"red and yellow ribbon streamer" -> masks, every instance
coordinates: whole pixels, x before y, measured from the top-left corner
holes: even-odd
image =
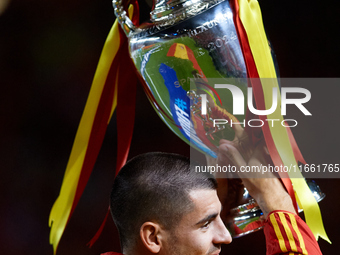
[[[124,163],[125,163],[131,140],[133,127],[136,83],[136,78],[131,80],[131,75],[129,76],[129,84],[127,84],[127,72],[131,68],[131,64],[126,57],[128,53],[126,39],[116,20],[110,31],[103,48],[87,101],[78,129],[67,166],[59,195],[52,208],[49,219],[50,231],[50,242],[53,246],[55,254],[59,243],[68,222],[84,190],[93,168],[103,141],[108,124],[119,100],[122,108],[129,112],[124,118],[128,115],[127,127],[118,127],[117,130],[120,134],[118,145],[120,155],[117,156],[117,172]],[[129,10],[129,14],[134,13],[135,20],[138,19],[138,6],[135,2],[135,10],[131,4]],[[122,112],[123,109],[117,110],[117,118],[122,118]]]
[[[259,88],[259,82],[253,82],[254,94],[257,105],[260,109],[269,109],[272,104],[272,88],[279,88],[276,77],[275,69],[263,25],[261,12],[257,0],[235,0],[234,3],[237,14],[246,33],[246,40],[249,45],[251,53],[247,52],[244,57],[250,59],[255,63],[256,69],[250,68],[250,77],[259,77],[261,84]],[[297,147],[290,130],[287,132],[286,128],[281,125],[273,127],[266,124],[263,130],[264,136],[273,161],[276,165],[281,162],[286,166],[297,166],[296,158],[304,161],[300,152]],[[304,209],[306,221],[316,238],[320,237],[329,242],[330,242],[324,229],[320,210],[318,204],[300,172],[298,171],[295,173],[288,173],[298,199],[300,208]],[[268,119],[276,119],[282,121],[284,120],[278,107],[277,110],[267,116]],[[249,63],[247,63],[248,74],[249,72]],[[280,98],[277,103],[280,105]]]

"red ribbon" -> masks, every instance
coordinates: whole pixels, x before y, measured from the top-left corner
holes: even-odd
[[[136,93],[138,80],[135,72],[135,68],[129,56],[127,40],[121,28],[119,27],[121,46],[118,53],[113,62],[105,85],[109,84],[114,91],[114,85],[116,81],[116,75],[118,72],[118,84],[116,113],[117,123],[117,156],[115,176],[117,175],[120,170],[125,164],[127,160],[132,138],[135,115]],[[100,227],[88,244],[91,248],[100,236],[110,213],[110,208],[109,208]],[[139,13],[138,2],[136,0],[132,3],[134,6],[134,11],[132,21],[134,24],[138,25]],[[102,135],[105,135],[106,128],[102,132]],[[113,92],[112,97],[113,99]]]
[[[241,47],[244,57],[247,70],[250,83],[253,89],[253,92],[257,108],[260,110],[266,110],[265,105],[264,96],[261,83],[259,77],[253,56],[250,48],[248,39],[247,34],[243,26],[239,16],[239,6],[237,0],[232,0],[230,3],[234,13],[234,17],[233,17]],[[275,144],[271,135],[268,122],[264,120],[266,120],[266,115],[258,116],[263,122],[262,130],[264,138],[272,160],[275,165],[280,167],[283,163],[276,148]],[[287,173],[283,172],[279,172],[279,175],[286,189],[293,201],[294,208],[297,212],[297,205],[294,192],[291,181]],[[253,139],[256,134],[252,134]],[[251,116],[249,113],[246,115]],[[300,152],[301,158],[302,156]]]

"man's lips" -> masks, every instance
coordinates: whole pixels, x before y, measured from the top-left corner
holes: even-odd
[[[219,250],[215,252],[210,255],[219,255],[221,251],[222,250]]]

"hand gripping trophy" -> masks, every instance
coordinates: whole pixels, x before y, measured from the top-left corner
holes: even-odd
[[[155,0],[150,15],[151,21],[138,25],[138,4],[136,0],[114,0],[113,5],[117,19],[111,30],[104,46],[85,109],[78,130],[69,160],[60,194],[52,209],[50,217],[51,230],[50,241],[56,249],[64,229],[83,191],[97,157],[109,120],[116,109],[118,140],[117,165],[116,172],[123,166],[127,158],[133,128],[135,83],[140,79],[145,92],[158,115],[173,132],[192,147],[207,155],[212,163],[216,157],[221,139],[228,142],[236,142],[244,148],[245,158],[248,148],[264,140],[268,149],[269,163],[275,166],[297,166],[298,162],[305,163],[292,134],[280,111],[280,88],[278,83],[275,56],[266,37],[263,27],[261,13],[257,0]],[[304,210],[306,220],[314,235],[327,239],[323,226],[320,211],[317,203],[325,196],[313,181],[305,181],[300,172],[294,173],[279,171],[279,176],[299,210]],[[262,212],[255,202],[237,180],[230,180],[230,187],[235,188],[234,192],[238,193],[226,220],[226,224],[234,237],[242,236],[262,228],[261,218]],[[278,126],[267,120],[277,120]]]

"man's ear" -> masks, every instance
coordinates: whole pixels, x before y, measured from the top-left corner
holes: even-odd
[[[140,236],[144,246],[151,252],[157,254],[155,253],[159,253],[161,249],[163,244],[164,238],[163,236],[164,232],[163,228],[157,223],[151,222],[146,222],[141,226],[140,231]]]

